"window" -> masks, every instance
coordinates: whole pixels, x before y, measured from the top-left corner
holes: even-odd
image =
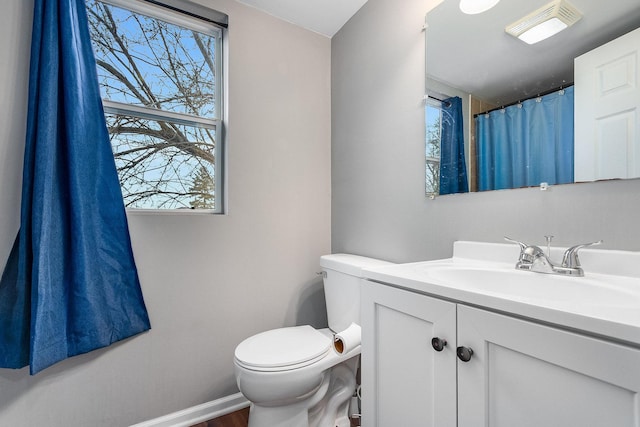
[[[441,102],[428,97],[425,108],[426,132],[426,194],[429,196],[434,196],[439,194],[440,184],[441,137],[442,111]]]
[[[223,168],[222,123],[222,28],[210,22],[140,0],[86,0],[90,32],[94,49],[106,120],[126,207],[145,209],[205,209],[222,213]]]

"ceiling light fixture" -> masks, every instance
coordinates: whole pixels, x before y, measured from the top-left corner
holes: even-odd
[[[478,14],[486,11],[490,9],[496,5],[500,0],[460,0],[459,6],[461,11],[466,14]]]
[[[582,15],[577,9],[565,0],[556,0],[544,6],[505,28],[506,32],[529,44],[533,44],[543,40],[552,36],[574,24],[581,19]]]

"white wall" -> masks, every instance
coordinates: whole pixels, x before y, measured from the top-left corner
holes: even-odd
[[[350,252],[398,261],[412,261],[447,257],[451,255],[453,240],[501,241],[504,235],[526,241],[543,243],[545,234],[556,235],[555,244],[562,245],[605,239],[604,248],[640,250],[640,228],[637,221],[640,204],[640,180],[569,185],[553,187],[544,193],[535,188],[446,196],[429,201],[424,195],[424,130],[422,96],[424,89],[424,35],[421,31],[425,14],[436,1],[430,0],[403,0],[401,7],[396,0],[369,0],[332,40],[332,248],[334,252]]]
[[[0,206],[2,210],[0,217],[0,262],[4,268],[4,263],[8,256],[19,225],[21,180],[26,122],[26,99],[28,87],[28,72],[31,35],[30,28],[32,17],[33,0],[13,0],[3,6],[3,13],[0,14],[0,72],[0,184],[2,189],[0,193]]]
[[[234,347],[247,336],[274,327],[306,323],[325,326],[323,289],[317,276],[319,256],[330,251],[330,40],[282,21],[231,0],[200,1],[229,15],[230,77],[228,138],[229,212],[226,216],[129,214],[133,245],[153,330],[111,347],[64,361],[31,378],[26,370],[0,369],[0,425],[17,427],[36,425],[55,427],[126,426],[237,392],[232,363]],[[9,0],[0,15],[0,176],[0,263],[4,264],[18,227],[20,183],[24,137],[32,0]]]

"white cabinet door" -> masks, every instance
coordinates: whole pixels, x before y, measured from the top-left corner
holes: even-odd
[[[362,425],[369,427],[398,427],[402,426],[423,427],[456,427],[456,359],[455,355],[456,329],[456,304],[363,280],[362,291],[362,410],[363,416]],[[445,340],[449,343],[439,352],[433,349],[431,340],[435,337]]]
[[[576,58],[574,71],[575,77],[575,142],[574,146],[575,168],[575,182],[605,179],[640,177],[640,28],[615,40]]]
[[[458,362],[458,427],[536,427],[575,426],[608,427],[640,427],[640,350],[634,349],[593,338],[465,306],[458,306],[458,345],[471,347],[474,353],[469,362]]]

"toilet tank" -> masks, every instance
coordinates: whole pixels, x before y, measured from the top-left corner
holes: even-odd
[[[337,333],[344,330],[352,323],[360,324],[360,281],[362,268],[370,268],[392,264],[392,263],[376,259],[350,254],[334,254],[321,256],[320,263],[322,268],[329,329]]]

